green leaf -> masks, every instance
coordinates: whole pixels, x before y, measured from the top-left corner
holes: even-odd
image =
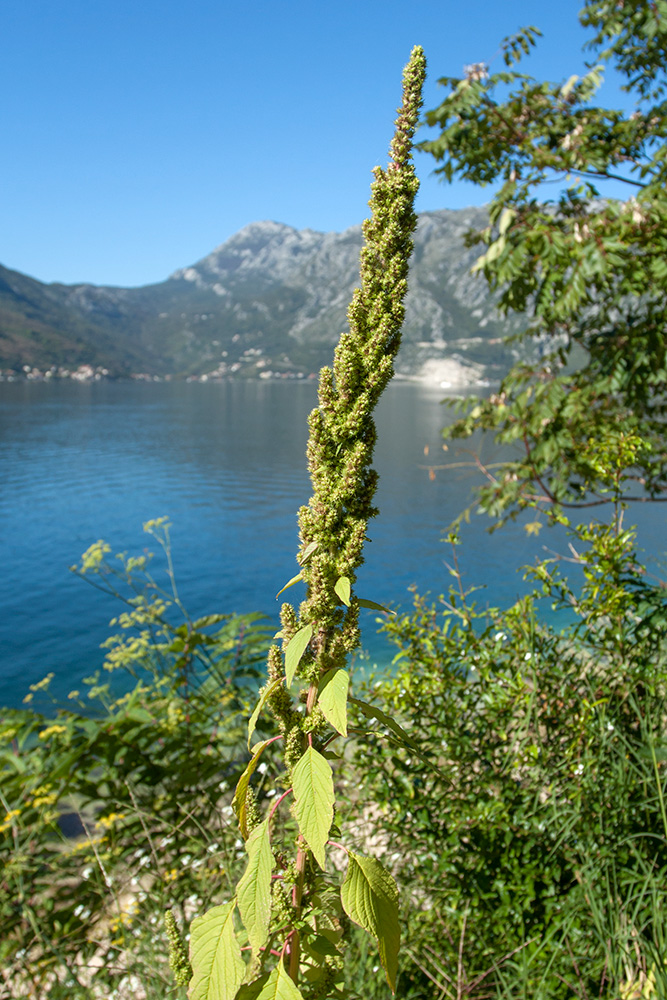
[[[298,582],[303,579],[302,573],[300,572],[292,578],[280,589],[276,595],[276,599],[286,590]]]
[[[333,777],[330,764],[310,745],[295,767],[293,773],[294,812],[301,833],[320,866],[325,869],[325,847],[333,819],[334,792]]]
[[[238,819],[241,832],[245,840],[248,840],[248,835],[246,808],[247,792],[250,779],[260,760],[262,753],[272,740],[267,740],[257,744],[254,748],[254,755],[246,767],[237,784],[232,802],[232,807]]]
[[[368,599],[358,598],[358,603],[360,607],[387,613],[391,615],[396,615],[396,612],[380,604]]]
[[[290,686],[299,663],[312,636],[314,626],[310,623],[297,631],[288,644],[285,654],[285,669],[287,685]]]
[[[366,717],[375,719],[386,726],[406,745],[416,752],[420,753],[420,747],[409,736],[403,728],[384,712],[378,708],[360,700],[350,697],[350,702],[356,705],[359,709]]]
[[[572,75],[560,89],[560,97],[564,99],[568,97],[574,89],[580,78],[576,75]]]
[[[271,695],[282,682],[282,678],[277,678],[264,689],[250,718],[248,724],[248,738],[247,745],[250,750],[251,740],[260,714],[266,702]]]
[[[202,916],[194,919],[191,926],[190,958],[193,974],[188,990],[188,1000],[234,1000],[246,972],[246,966],[241,955],[241,949],[234,932],[233,915],[236,903],[235,899],[230,902],[214,907]]]
[[[334,587],[335,592],[342,602],[349,607],[350,605],[350,599],[351,589],[349,577],[341,576],[337,581]]]
[[[337,732],[346,737],[347,733],[347,704],[349,684],[349,674],[343,669],[334,669],[327,672],[322,679],[319,686],[318,703],[327,720]]]
[[[211,614],[198,619],[193,623],[192,628],[196,630],[208,627],[214,624],[217,624],[226,620],[227,615],[217,613],[215,614]]]
[[[237,1000],[303,1000],[302,995],[286,971],[282,960],[276,969],[272,971],[268,977],[264,975],[254,983],[243,987]]]
[[[318,541],[311,541],[306,547],[298,560],[300,565],[303,566],[307,562],[311,555],[315,552],[318,547],[319,543]]]
[[[261,993],[269,978],[269,973],[264,973],[256,980],[251,983],[242,985],[237,994],[235,1000],[257,1000]]]
[[[418,744],[413,741],[398,723],[376,707],[349,696],[348,701],[356,705],[367,718],[374,718],[384,724],[394,735],[398,743],[407,748],[433,771],[450,784],[450,777],[431,760],[423,754]]]
[[[242,920],[248,934],[248,938],[255,957],[265,945],[268,938],[268,934],[271,910],[271,875],[274,865],[274,860],[270,842],[269,822],[267,818],[251,832],[246,844],[248,859],[247,867],[237,886],[238,905]]]
[[[516,212],[508,207],[504,207],[501,213],[499,221],[499,232],[501,236],[506,233],[513,220],[516,216]]]
[[[380,957],[391,991],[395,992],[400,934],[398,911],[398,890],[394,880],[377,859],[365,857],[349,852],[349,865],[341,891],[342,904],[348,916],[377,939]]]
[[[317,956],[328,956],[332,957],[341,955],[339,950],[326,936],[319,934],[313,940],[309,942],[309,947]]]

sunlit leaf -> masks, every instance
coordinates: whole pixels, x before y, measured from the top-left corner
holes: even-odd
[[[203,915],[194,919],[191,926],[190,958],[193,974],[188,990],[188,1000],[234,1000],[246,972],[246,966],[242,958],[241,949],[234,932],[233,915],[237,900],[214,907]]]
[[[341,736],[347,736],[347,704],[349,685],[349,674],[343,669],[335,669],[327,672],[322,679],[319,686],[318,703],[327,720]]]
[[[260,714],[266,702],[273,692],[279,687],[282,682],[282,678],[277,678],[265,687],[251,716],[248,723],[248,748],[250,748],[251,740]]]
[[[237,784],[232,802],[232,807],[238,819],[241,832],[244,839],[248,838],[247,816],[246,812],[247,792],[250,779],[258,765],[262,754],[264,750],[273,740],[267,740],[257,744],[253,748],[254,754],[240,778]]]
[[[513,220],[516,216],[516,212],[506,206],[502,211],[499,220],[499,232],[501,236],[506,233]]]
[[[302,995],[284,968],[284,964],[281,960],[279,964],[268,976],[264,975],[254,983],[243,986],[238,995],[238,1000],[303,1000]]]
[[[257,955],[267,942],[271,910],[271,874],[274,864],[269,835],[269,823],[268,818],[251,832],[246,843],[248,858],[247,867],[237,886],[237,896],[240,915],[247,932],[254,955]]]
[[[398,890],[394,880],[377,859],[361,856],[349,851],[349,864],[341,892],[343,907],[350,918],[374,936],[377,940],[380,957],[390,987],[395,993],[400,935],[398,912]]]
[[[285,654],[285,669],[287,685],[290,686],[299,663],[313,634],[313,624],[309,623],[297,631],[288,644]]]
[[[336,594],[345,605],[350,606],[350,601],[351,587],[349,577],[343,576],[336,581],[334,588]]]
[[[298,582],[303,579],[302,573],[300,572],[292,578],[280,589],[276,595],[276,599],[286,590]]]
[[[321,754],[310,745],[295,767],[293,773],[294,813],[301,833],[320,866],[325,868],[325,847],[333,819],[334,794],[333,777],[330,766]]]

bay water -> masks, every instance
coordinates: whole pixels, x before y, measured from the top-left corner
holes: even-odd
[[[53,693],[60,698],[101,666],[109,619],[122,610],[115,600],[87,585],[68,570],[91,543],[104,538],[114,552],[141,553],[154,542],[142,532],[142,523],[164,515],[170,520],[174,568],[181,598],[191,615],[260,611],[277,622],[276,592],[296,573],[297,509],[311,496],[306,467],[307,415],[317,401],[314,380],[204,383],[168,382],[13,382],[0,385],[0,705],[19,705],[30,684],[53,672]],[[442,404],[444,390],[397,381],[380,402],[375,466],[380,473],[379,516],[371,522],[365,562],[359,573],[358,595],[406,609],[412,604],[411,585],[435,596],[449,589],[451,550],[442,538],[447,526],[470,503],[472,487],[480,482],[467,442],[442,450],[441,427],[454,418]],[[465,585],[484,587],[474,596],[482,604],[506,606],[528,589],[519,569],[551,549],[567,554],[566,539],[546,529],[535,539],[518,521],[489,536],[487,519],[474,516],[458,552]],[[667,540],[663,505],[644,505],[630,515],[640,521],[640,544],[650,550],[658,574]],[[394,652],[377,632],[377,614],[363,611],[363,641],[372,664],[388,665]],[[484,461],[494,460],[492,441],[476,442]],[[158,555],[153,563],[158,579],[166,580]],[[428,468],[450,463],[457,468],[436,468],[433,480]],[[296,586],[286,597],[302,598]]]

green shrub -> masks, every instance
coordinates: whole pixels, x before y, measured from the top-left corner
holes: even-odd
[[[535,571],[543,589],[505,612],[477,611],[460,588],[437,606],[417,596],[413,613],[394,619],[384,627],[399,648],[396,676],[375,686],[383,711],[403,722],[439,771],[414,755],[367,738],[357,757],[358,780],[366,785],[364,795],[379,806],[373,827],[389,846],[403,895],[407,963],[400,980],[399,995],[432,997],[436,983],[441,996],[566,997],[628,996],[651,975],[661,996],[667,984],[663,955],[667,825],[664,802],[666,771],[667,669],[664,592],[647,586],[633,551],[634,534],[603,526],[585,526],[575,531],[585,578],[581,593],[575,594],[552,566],[539,563]],[[570,605],[575,620],[561,631],[539,620],[540,600]]]
[[[127,610],[112,622],[120,631],[107,642],[104,682],[98,674],[85,681],[86,693],[72,692],[67,706],[3,711],[0,726],[0,900],[2,996],[43,998],[164,996],[172,988],[163,926],[165,909],[172,909],[181,926],[236,879],[243,850],[230,804],[232,791],[247,759],[241,733],[267,647],[267,629],[256,616],[209,616],[192,622],[181,607],[176,590],[163,594],[150,574],[147,557],[119,557],[118,569],[107,561],[108,546],[101,542],[87,550],[77,571],[125,601]],[[162,520],[145,526],[164,547],[170,568],[168,525]],[[34,686],[27,699],[45,699],[50,678]]]

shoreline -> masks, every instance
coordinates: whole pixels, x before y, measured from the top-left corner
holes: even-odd
[[[115,374],[105,367],[86,364],[76,367],[52,366],[45,370],[25,365],[21,370],[9,369],[0,370],[0,382],[49,382],[72,381],[82,383],[107,381],[130,382],[195,382],[199,383],[241,381],[312,381],[317,379],[317,373],[300,371],[277,372],[264,370],[260,372],[232,373],[215,371],[198,374],[167,374],[161,375],[142,372],[123,374]],[[394,376],[395,382],[410,382],[441,389],[456,389],[487,388],[500,380],[487,378],[486,366],[478,363],[462,363],[457,357],[442,359],[431,358],[423,362],[416,372],[397,371]]]

